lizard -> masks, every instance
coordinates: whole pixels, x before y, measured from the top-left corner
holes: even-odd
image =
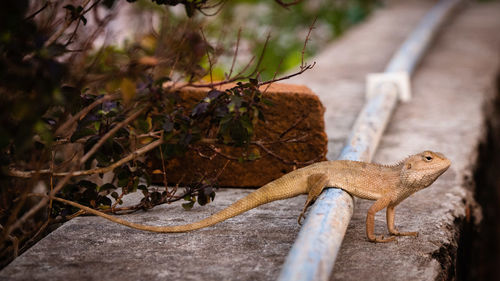
[[[53,199],[81,209],[87,212],[126,226],[141,230],[161,233],[186,232],[210,226],[238,215],[263,204],[304,194],[308,195],[304,208],[298,218],[299,225],[308,208],[326,187],[340,188],[353,196],[376,201],[369,209],[366,218],[366,234],[369,241],[374,242],[388,242],[394,240],[396,236],[418,236],[418,232],[399,232],[394,226],[395,214],[395,207],[401,202],[412,194],[429,186],[442,174],[449,168],[452,162],[441,153],[429,151],[425,151],[411,156],[394,165],[384,165],[359,161],[343,160],[321,161],[293,171],[265,185],[209,217],[190,224],[171,226],[158,226],[144,225],[131,222],[101,212],[83,205],[54,196]],[[386,238],[374,235],[374,214],[386,208],[386,222],[390,236]]]

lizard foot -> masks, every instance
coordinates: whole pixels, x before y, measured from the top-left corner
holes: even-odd
[[[400,232],[396,230],[397,231],[393,231],[389,233],[392,235],[397,236],[411,236],[418,237],[418,232]]]
[[[391,236],[387,238],[383,238],[385,237],[382,235],[381,236],[377,236],[371,237],[368,238],[370,242],[379,243],[384,243],[394,241],[396,237],[395,236]]]

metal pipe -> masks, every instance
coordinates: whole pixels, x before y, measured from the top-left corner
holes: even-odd
[[[339,189],[329,188],[322,193],[311,208],[307,218],[284,264],[278,280],[282,281],[305,280],[328,280],[331,273],[344,236],[353,211],[353,199],[349,194]],[[397,103],[399,88],[397,83],[385,82],[378,87],[376,91],[365,104],[357,119],[346,144],[341,153],[339,159],[370,161],[377,147],[383,132]],[[386,72],[405,72],[411,75],[419,61],[423,56],[437,30],[460,0],[440,0],[425,16],[414,31],[394,56],[386,68]]]

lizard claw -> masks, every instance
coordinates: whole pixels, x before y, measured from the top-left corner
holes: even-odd
[[[305,220],[305,213],[303,212],[302,211],[298,218],[298,224],[301,225],[302,225],[302,221],[303,217]]]

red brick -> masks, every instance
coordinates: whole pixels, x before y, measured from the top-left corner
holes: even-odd
[[[254,150],[258,149],[261,156],[258,160],[240,162],[232,160],[221,173],[218,179],[219,186],[244,187],[259,187],[299,167],[305,166],[305,162],[325,160],[327,149],[327,138],[324,128],[324,108],[319,99],[310,89],[305,86],[275,83],[270,86],[264,94],[264,97],[272,101],[273,105],[263,107],[263,113],[267,122],[259,122],[255,127],[254,139],[269,143],[277,141],[282,133],[288,131],[281,139],[305,137],[301,142],[278,142],[264,145],[282,160],[267,153],[261,148],[251,144],[249,149]],[[189,152],[183,157],[169,160],[166,164],[167,178],[170,183],[178,183],[182,178],[182,183],[197,182],[204,174],[208,178],[213,177],[221,171],[228,161],[222,156],[205,147],[202,154],[206,156],[215,156],[212,160],[201,157],[198,152]],[[180,94],[181,104],[192,105],[204,98],[208,89],[192,88],[185,88]],[[225,155],[239,157],[245,149],[219,145],[214,145]],[[161,168],[161,163],[154,166]],[[266,85],[260,89],[264,90]]]

